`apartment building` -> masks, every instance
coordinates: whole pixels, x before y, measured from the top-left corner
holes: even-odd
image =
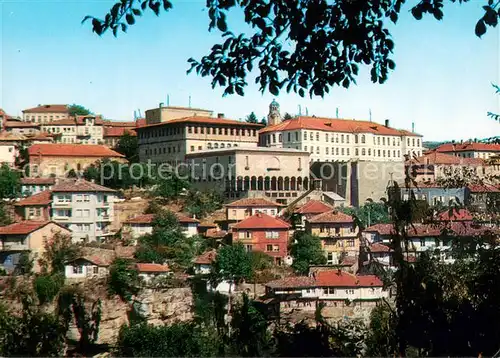
[[[53,134],[57,143],[68,143],[91,144],[103,144],[103,121],[101,116],[91,115],[84,116],[68,117],[64,119],[42,123],[41,128],[48,133]]]
[[[105,159],[114,160],[122,162],[126,162],[123,155],[114,151],[103,145],[65,144],[34,144],[28,148],[29,161],[30,167],[30,175],[35,176],[47,177],[53,175],[57,177],[66,177],[69,171],[73,169],[79,173],[89,166]]]
[[[145,111],[146,117],[146,124],[153,124],[165,122],[175,119],[177,119],[197,116],[202,117],[212,117],[214,111],[204,109],[187,107],[173,106],[164,106],[164,103],[160,103],[158,108],[151,109]]]
[[[292,148],[309,152],[311,161],[356,161],[360,160],[371,161],[403,161],[406,156],[418,156],[422,154],[422,136],[406,130],[401,130],[390,127],[388,119],[384,125],[373,122],[347,119],[311,117],[307,116],[300,116],[287,120],[282,120],[279,111],[279,105],[274,100],[270,107],[268,121],[269,125],[259,132],[259,145],[274,148]]]
[[[500,155],[500,144],[486,143],[481,143],[477,142],[467,141],[468,142],[454,143],[449,143],[443,144],[433,150],[439,153],[443,153],[459,157],[466,158],[473,158],[488,159],[488,158]]]
[[[138,136],[140,161],[144,162],[148,161],[174,164],[184,162],[188,154],[204,152],[211,149],[242,147],[246,148],[257,147],[258,137],[258,131],[263,125],[238,121],[220,117],[216,118],[197,116],[173,119],[154,124],[148,124],[136,129]]]
[[[321,238],[323,249],[327,258],[327,264],[338,264],[342,260],[343,256],[348,256],[357,257],[359,252],[360,244],[358,236],[358,229],[355,225],[352,217],[339,211],[333,210],[312,217],[306,220],[306,232]]]
[[[283,209],[284,205],[273,201],[262,198],[245,198],[243,199],[237,200],[225,205],[226,211],[226,215],[227,221],[231,222],[235,222],[240,221],[259,212],[275,217],[279,214],[280,210]]]
[[[68,228],[72,231],[72,238],[74,242],[88,242],[95,241],[102,242],[108,237],[115,234],[109,228],[113,221],[114,213],[114,203],[117,198],[117,193],[113,190],[82,179],[65,180],[55,184],[52,189],[52,220]]]
[[[234,243],[238,242],[244,244],[247,251],[260,251],[265,253],[273,258],[275,263],[279,265],[284,261],[287,255],[287,250],[288,246],[290,225],[286,222],[282,220],[260,212],[239,222],[232,227],[232,238]]]
[[[41,128],[40,124],[31,122],[26,122],[18,120],[8,120],[3,123],[3,129],[8,132],[15,134],[26,135],[35,135],[40,132]]]
[[[126,133],[132,136],[138,135],[134,129],[142,124],[138,121],[130,122],[124,122],[104,121],[103,134],[103,140],[105,145],[111,148],[115,148],[120,138]]]
[[[301,193],[309,189],[309,153],[287,148],[232,147],[230,148],[190,153],[185,156],[191,169],[189,173],[192,185],[201,188],[212,188],[224,193],[230,198],[235,198],[251,196],[265,196],[283,204],[298,197]]]
[[[47,190],[50,190],[55,183],[56,179],[52,177],[45,178],[37,177],[28,177],[24,178],[21,178],[21,192],[23,196],[31,196]]]
[[[64,119],[68,119],[69,115],[68,105],[54,104],[45,104],[43,105],[39,105],[36,107],[23,110],[23,121],[41,124]]]

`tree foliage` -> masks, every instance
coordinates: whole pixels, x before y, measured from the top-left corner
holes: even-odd
[[[2,164],[0,167],[0,199],[12,199],[18,197],[21,192],[21,184],[20,180],[21,176],[19,172],[11,168],[6,164]]]
[[[314,235],[307,234],[304,232],[296,231],[292,239],[292,243],[290,252],[293,259],[292,267],[298,274],[307,274],[310,265],[317,265],[326,264],[327,260],[321,245],[321,239]]]
[[[139,162],[139,151],[138,138],[127,131],[119,138],[119,139],[116,145],[115,150],[125,156],[129,163],[134,163]]]
[[[240,243],[229,246],[224,246],[219,249],[215,260],[213,264],[212,275],[212,282],[217,283],[224,280],[236,283],[249,279],[253,276],[252,255],[246,251],[244,246]]]
[[[117,295],[124,301],[129,302],[133,296],[139,292],[139,286],[138,288],[139,279],[138,274],[129,260],[118,258],[112,262],[109,270],[108,283],[108,293],[111,295]]]
[[[217,86],[223,87],[225,95],[235,93],[242,96],[247,82],[247,74],[255,68],[258,74],[255,80],[262,92],[268,91],[276,96],[282,89],[301,95],[321,96],[329,92],[332,86],[342,86],[346,88],[355,83],[361,66],[367,66],[370,70],[371,80],[375,83],[384,83],[396,65],[393,59],[394,43],[389,29],[390,23],[396,24],[407,0],[343,1],[320,0],[316,1],[296,0],[286,2],[257,0],[243,1],[226,0],[222,1],[207,1],[206,6],[209,19],[209,31],[218,30],[223,36],[222,43],[214,45],[209,54],[198,60],[189,58],[190,70],[204,77],[210,77],[213,89]],[[168,11],[172,9],[172,2],[168,0],[123,0],[116,3],[102,19],[87,15],[83,21],[91,20],[93,31],[99,35],[111,30],[115,36],[135,23],[137,18],[147,11],[152,11],[158,16],[161,9]],[[484,0],[484,14],[478,21],[475,28],[476,35],[480,37],[486,32],[487,26],[496,27],[500,11],[500,3],[488,0]],[[445,0],[427,0],[416,3],[411,9],[412,16],[419,21],[428,13],[438,20],[442,19]],[[231,31],[227,21],[230,11],[242,8],[245,22],[252,28],[250,32],[238,34]],[[467,2],[469,0],[449,0],[455,3]],[[285,38],[289,45],[284,45]]]
[[[88,115],[93,113],[88,109],[82,105],[77,104],[73,104],[68,106],[68,112],[69,116],[75,116],[79,115],[83,116]]]
[[[51,303],[56,297],[64,285],[64,275],[61,273],[56,273],[52,274],[43,274],[36,276],[33,282],[34,290],[38,299],[40,305]]]
[[[258,120],[256,115],[253,111],[245,118],[246,122],[251,123],[258,123]]]
[[[77,259],[81,254],[81,248],[77,245],[73,243],[70,236],[59,233],[55,233],[52,238],[44,243],[44,251],[38,261],[43,273],[60,273],[64,275],[65,263]]]
[[[390,223],[391,219],[388,212],[388,208],[386,204],[379,202],[368,202],[358,208],[350,207],[344,207],[340,208],[341,211],[351,216],[355,217],[357,224],[363,229],[369,226],[381,223]]]
[[[209,214],[222,207],[223,200],[219,194],[215,191],[209,191],[205,192],[194,190],[190,190],[186,196],[185,205],[185,210],[189,213],[196,216],[196,218],[203,218]]]

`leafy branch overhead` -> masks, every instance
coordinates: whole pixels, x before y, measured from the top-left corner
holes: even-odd
[[[223,42],[213,46],[209,54],[198,60],[189,58],[190,72],[194,71],[204,77],[211,77],[212,88],[219,86],[224,88],[224,95],[233,94],[243,95],[248,73],[258,66],[258,75],[256,79],[262,92],[268,91],[276,95],[283,89],[297,93],[303,97],[308,92],[310,96],[323,96],[334,86],[348,87],[356,81],[360,65],[369,66],[373,83],[384,83],[388,78],[389,72],[395,69],[395,62],[391,59],[395,44],[387,27],[389,21],[396,24],[406,0],[340,0],[336,1],[320,0],[315,1],[303,0],[278,1],[274,0],[206,0],[209,18],[209,30],[216,29],[222,33]],[[172,8],[170,0],[121,0],[112,7],[103,20],[92,16],[86,16],[83,21],[91,20],[93,31],[99,35],[111,30],[116,37],[120,30],[126,32],[129,25],[135,24],[137,18],[147,11],[152,11],[157,15]],[[412,16],[419,20],[426,14],[432,14],[438,21],[444,17],[442,9],[445,1],[464,3],[472,0],[422,0],[411,9]],[[485,33],[487,26],[496,26],[500,15],[500,2],[484,0],[484,16],[476,23],[475,34],[480,37]],[[232,33],[228,27],[226,20],[231,9],[236,7],[242,8],[245,16],[244,21],[254,29],[249,35]]]

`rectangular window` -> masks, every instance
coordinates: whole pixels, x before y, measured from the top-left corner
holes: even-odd
[[[83,272],[83,266],[73,266],[73,274],[82,274]]]
[[[268,252],[272,252],[273,250],[273,245],[266,245],[266,251]]]
[[[90,202],[90,195],[86,194],[83,198],[84,202]]]

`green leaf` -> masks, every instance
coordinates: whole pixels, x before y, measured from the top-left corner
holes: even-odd
[[[132,9],[133,14],[137,16],[141,16],[142,14],[140,10],[138,9]]]
[[[126,16],[126,20],[129,25],[133,25],[135,22],[134,16],[131,14],[127,14]]]
[[[476,36],[480,37],[485,34],[486,30],[486,27],[484,22],[482,19],[478,21],[475,28],[475,32]]]

